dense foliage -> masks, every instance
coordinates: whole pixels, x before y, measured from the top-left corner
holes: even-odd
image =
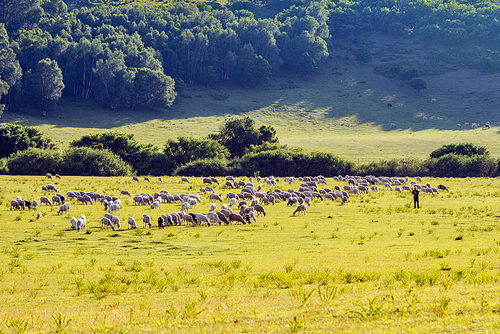
[[[422,40],[456,47],[450,52],[436,55],[437,59],[463,64],[488,71],[500,71],[500,58],[495,50],[489,50],[500,38],[500,26],[497,22],[499,6],[495,1],[454,1],[444,3],[438,0],[409,2],[392,0],[380,2],[368,1],[297,1],[293,0],[243,1],[229,1],[226,7],[214,2],[208,3],[170,2],[149,6],[138,4],[79,7],[93,1],[72,1],[73,11],[61,0],[0,0],[0,96],[3,105],[21,108],[36,105],[47,109],[47,103],[56,101],[63,87],[62,94],[96,99],[104,105],[114,108],[122,107],[156,109],[171,106],[176,96],[176,83],[212,85],[222,81],[230,81],[245,87],[258,87],[266,84],[275,72],[284,68],[306,75],[322,69],[326,58],[332,55],[332,45],[351,43],[349,49],[360,62],[371,61],[370,45],[359,40],[357,32],[380,31],[396,35],[417,36]],[[419,76],[417,72],[391,66],[392,75],[410,80]],[[471,40],[487,47],[468,52],[459,50]],[[32,88],[41,82],[50,84],[33,95]],[[415,88],[422,89],[422,81]],[[110,0],[105,3],[120,3]]]
[[[43,136],[39,129],[32,127],[24,127],[20,125],[12,124],[7,124],[0,127],[0,158],[7,157],[16,152],[25,150],[29,148],[53,149],[57,147],[50,137]]]
[[[66,175],[97,176],[123,176],[132,174],[132,169],[130,165],[124,161],[117,155],[108,150],[96,149],[85,147],[80,147],[78,148],[70,148],[64,155],[60,173]]]
[[[26,150],[17,152],[8,159],[7,167],[10,175],[44,175],[48,172],[53,173],[58,173],[61,171],[62,161],[62,155],[59,150],[35,148],[30,148]]]

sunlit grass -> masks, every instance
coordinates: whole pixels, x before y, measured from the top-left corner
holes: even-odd
[[[412,197],[387,191],[351,197],[349,205],[342,207],[339,202],[314,201],[306,216],[292,217],[292,209],[282,202],[266,208],[268,214],[250,225],[169,227],[164,230],[127,230],[107,231],[100,228],[100,219],[105,212],[100,204],[90,206],[71,204],[70,217],[56,216],[57,207],[38,208],[45,215],[36,221],[35,211],[16,212],[9,209],[10,200],[18,196],[31,200],[42,195],[41,185],[48,183],[43,177],[2,177],[0,223],[0,318],[8,331],[113,331],[189,332],[193,331],[256,332],[330,331],[357,332],[376,330],[383,332],[436,332],[445,326],[466,331],[479,330],[496,331],[500,304],[500,268],[497,264],[500,248],[499,210],[498,206],[500,179],[424,179],[424,182],[447,184],[451,191],[437,196],[421,196],[421,210],[406,209]],[[171,193],[192,193],[202,185],[201,179],[192,179],[190,184],[182,184],[178,178],[164,177],[164,183],[133,183],[131,178],[64,177],[55,181],[60,191],[81,190],[117,195],[123,188],[133,193],[167,191]],[[119,216],[123,223],[129,215],[139,221],[146,212],[155,220],[161,214],[180,210],[180,204],[162,204],[160,211],[125,203]],[[86,214],[89,233],[72,231],[68,218]],[[193,211],[206,214],[210,205],[206,196],[201,194],[203,202]],[[343,183],[328,179],[328,187]],[[217,186],[215,191],[224,196],[227,191]],[[278,184],[278,188],[289,189],[289,184]],[[298,182],[290,187],[298,189]]]

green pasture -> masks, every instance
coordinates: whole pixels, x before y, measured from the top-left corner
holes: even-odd
[[[444,184],[451,190],[435,196],[421,195],[421,209],[413,209],[410,194],[386,190],[371,194],[352,195],[346,207],[337,202],[315,200],[305,216],[292,216],[293,209],[283,202],[264,207],[268,214],[249,225],[212,226],[174,226],[163,229],[142,229],[142,215],[148,213],[155,223],[161,213],[179,212],[180,204],[163,204],[160,210],[134,205],[130,198],[122,198],[121,230],[101,230],[100,221],[105,212],[101,204],[84,206],[72,202],[70,215],[57,216],[57,207],[41,207],[35,211],[11,211],[9,202],[19,196],[29,201],[43,196],[42,185],[54,184],[61,193],[77,190],[92,191],[113,196],[126,189],[132,194],[167,190],[172,194],[200,192],[202,179],[192,179],[190,184],[180,182],[180,178],[165,177],[163,184],[151,177],[151,183],[132,182],[132,178],[64,177],[60,180],[48,180],[41,176],[18,177],[0,176],[0,332],[12,333],[33,332],[113,332],[148,333],[171,332],[248,332],[252,333],[333,332],[357,333],[362,332],[499,332],[500,292],[500,268],[498,261],[500,246],[499,212],[500,180],[492,178],[442,179],[424,178],[423,183]],[[70,229],[70,216],[87,216],[87,230],[79,233]],[[193,212],[206,214],[210,205],[207,195],[201,194],[202,202]],[[290,185],[281,182],[271,188],[262,183],[264,190],[299,188],[300,181]],[[126,219],[134,216],[140,228],[136,230],[127,230]],[[215,191],[224,198],[230,190],[214,185]],[[327,187],[346,184],[329,179]],[[37,210],[44,214],[40,220],[35,219]]]

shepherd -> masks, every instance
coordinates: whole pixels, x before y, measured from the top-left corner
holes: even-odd
[[[419,192],[417,188],[415,187],[413,187],[412,194],[413,194],[414,208],[418,208],[419,210]]]

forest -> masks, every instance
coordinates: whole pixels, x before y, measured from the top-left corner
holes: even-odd
[[[57,107],[57,102],[63,95],[95,100],[109,108],[128,108],[138,110],[168,108],[186,85],[214,86],[226,81],[247,89],[263,87],[273,75],[284,69],[309,76],[321,70],[327,57],[335,57],[330,46],[339,45],[351,51],[360,63],[371,60],[370,42],[361,37],[363,32],[382,32],[448,46],[448,51],[435,56],[445,61],[491,72],[500,71],[500,57],[495,48],[500,35],[499,5],[491,1],[322,1],[270,0],[266,2],[248,1],[231,1],[224,5],[216,2],[155,2],[151,3],[108,1],[17,0],[0,0],[0,107],[15,110],[38,108],[45,113]],[[382,73],[410,81],[422,75],[411,66],[399,67],[379,68]],[[416,90],[424,83],[413,80]]]

